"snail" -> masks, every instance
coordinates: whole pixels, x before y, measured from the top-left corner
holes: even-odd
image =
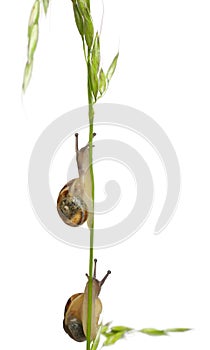
[[[88,281],[85,288],[84,293],[78,293],[71,296],[67,302],[65,308],[64,314],[63,327],[66,333],[73,339],[78,342],[82,342],[86,340],[87,333],[88,303],[88,288],[90,277],[86,274]],[[96,279],[96,264],[98,260],[94,259],[94,272],[92,282],[92,310],[91,333],[91,340],[94,340],[97,334],[99,317],[101,313],[102,309],[102,304],[98,296],[100,292],[101,288],[111,271],[109,269],[103,279],[100,281]]]
[[[89,166],[89,143],[84,147],[79,150],[78,145],[78,132],[75,135],[75,144],[76,158],[79,176],[79,178],[72,179],[63,187],[59,193],[57,201],[57,209],[58,213],[63,221],[68,225],[75,227],[83,224],[88,218],[90,205],[91,189],[91,184]],[[93,136],[97,135],[94,132]]]

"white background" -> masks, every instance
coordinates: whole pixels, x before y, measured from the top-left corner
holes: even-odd
[[[170,138],[178,155],[182,174],[182,192],[175,216],[164,232],[158,236],[153,236],[153,229],[163,203],[166,183],[161,165],[156,155],[142,146],[144,156],[148,154],[155,185],[155,196],[154,207],[147,222],[139,232],[122,244],[108,249],[96,251],[99,278],[110,267],[112,273],[101,294],[104,310],[103,316],[104,322],[113,320],[113,324],[121,324],[137,328],[148,327],[164,328],[171,327],[193,327],[193,332],[162,338],[152,338],[142,334],[134,336],[115,345],[115,349],[201,349],[209,349],[210,344],[209,335],[210,294],[209,279],[210,253],[209,236],[209,177],[209,125],[210,61],[209,38],[210,29],[209,14],[210,6],[209,1],[179,0],[175,1],[161,0],[134,1],[104,0],[105,14],[103,33],[103,63],[106,68],[120,46],[119,64],[109,90],[103,101],[124,104],[140,109],[158,122]],[[53,0],[46,20],[42,14],[40,20],[40,39],[36,54],[32,81],[22,104],[21,97],[21,83],[26,54],[28,17],[33,1],[5,1],[1,7],[1,60],[0,71],[1,93],[1,252],[1,297],[0,301],[1,333],[0,341],[2,349],[84,349],[85,345],[71,341],[62,329],[63,307],[69,295],[83,290],[86,280],[84,275],[88,267],[88,251],[76,249],[58,241],[45,231],[36,218],[30,205],[27,186],[27,173],[30,154],[39,135],[53,120],[68,111],[86,104],[86,75],[80,40],[73,21],[71,0]],[[101,12],[101,4],[94,0],[93,5],[97,20]],[[144,145],[143,140],[139,140],[139,145]]]

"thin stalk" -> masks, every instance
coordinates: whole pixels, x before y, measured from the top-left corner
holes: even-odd
[[[90,84],[90,50],[88,50],[87,69],[87,79],[88,99],[88,103],[89,109],[88,107],[89,119],[89,162],[92,193],[91,194],[91,219],[89,229],[90,227],[90,235],[89,258],[89,273],[88,296],[88,318],[87,323],[88,321],[87,328],[87,345],[85,349],[90,350],[91,338],[91,331],[92,309],[92,289],[93,267],[94,244],[94,178],[93,163],[92,165],[93,159],[93,151],[92,153],[93,145],[93,128],[94,118],[93,97]]]
[[[85,45],[84,36],[82,36],[82,38],[83,50],[86,63],[87,63],[86,50]]]

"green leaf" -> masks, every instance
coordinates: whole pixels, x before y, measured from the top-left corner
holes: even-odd
[[[103,94],[106,90],[106,77],[104,72],[102,68],[101,69],[99,75],[99,90],[101,95],[103,95]]]
[[[36,49],[38,40],[39,30],[38,24],[36,24],[32,27],[29,39],[28,48],[28,60],[29,62],[33,59],[34,53]]]
[[[104,325],[102,325],[101,332],[101,334],[105,334],[109,329],[109,327],[112,322],[109,322]]]
[[[98,347],[100,340],[101,333],[103,326],[102,324],[101,324],[98,329],[98,331],[96,337],[93,342],[91,348],[91,350],[96,350]]]
[[[102,326],[101,330],[101,334],[107,333],[105,332],[108,331],[109,327],[110,326],[103,325],[105,326]]]
[[[23,81],[22,88],[23,92],[25,92],[29,84],[31,78],[33,65],[33,61],[29,62],[27,62],[25,67]]]
[[[45,14],[46,16],[47,12],[49,5],[49,0],[42,0],[43,5]]]
[[[76,4],[78,5],[78,9],[84,21],[84,33],[86,42],[89,49],[91,49],[94,36],[94,28],[90,12],[88,5],[87,0],[76,0]]]
[[[132,330],[133,329],[128,327],[122,326],[115,326],[111,328],[111,331],[114,332],[127,332]]]
[[[29,38],[31,33],[32,27],[36,24],[38,24],[40,11],[40,3],[39,1],[35,1],[35,2],[32,8],[29,19],[28,26],[28,36]]]
[[[100,41],[98,33],[98,31],[95,36],[92,52],[92,57],[91,61],[92,65],[94,68],[95,72],[97,72],[98,74],[100,63]]]
[[[74,1],[73,5],[74,15],[76,24],[79,32],[82,37],[84,34],[84,24],[82,15],[81,15],[77,4]]]
[[[106,346],[111,345],[115,343],[119,340],[123,338],[125,333],[126,332],[118,332],[113,334],[112,334],[109,336],[107,338],[103,344],[103,346]]]
[[[85,18],[84,16],[84,32],[86,43],[89,49],[91,49],[93,41],[94,35],[94,28],[92,20],[90,16],[86,16]]]
[[[90,75],[91,89],[94,96],[96,102],[98,91],[98,80],[97,73],[95,71],[93,66],[90,66]]]
[[[116,332],[113,332],[110,331],[103,333],[103,337],[104,336],[107,338],[116,334]]]
[[[104,325],[101,330],[101,334],[102,334],[106,333],[109,328],[108,326]]]
[[[164,330],[160,330],[152,328],[146,328],[139,330],[139,332],[152,336],[160,336],[167,335],[166,331]]]
[[[30,14],[29,21],[28,25],[31,26],[38,23],[39,16],[40,10],[40,4],[38,0],[36,1],[35,2],[33,6]]]
[[[116,68],[119,55],[119,51],[116,56],[114,58],[107,72],[107,75],[106,75],[108,82],[109,83],[114,73]]]
[[[190,328],[169,328],[165,330],[167,333],[174,332],[184,332],[189,331],[192,329]]]
[[[76,2],[80,11],[81,15],[85,17],[88,12],[90,15],[89,7],[88,9],[88,4],[87,0],[76,0]],[[72,1],[75,2],[74,0]]]
[[[90,10],[90,0],[88,0],[86,1],[88,9]]]

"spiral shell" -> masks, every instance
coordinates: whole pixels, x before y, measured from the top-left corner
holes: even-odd
[[[66,333],[73,339],[79,342],[82,342],[86,340],[86,337],[84,333],[81,319],[82,317],[81,312],[82,314],[82,306],[84,297],[84,293],[79,293],[72,295],[67,302],[65,308],[64,314],[63,327]]]
[[[63,221],[68,225],[75,227],[81,225],[87,220],[88,214],[88,208],[85,202],[82,198],[81,190],[80,186],[79,179],[73,179],[64,186],[61,190],[58,196],[57,203],[57,209],[60,216]]]

